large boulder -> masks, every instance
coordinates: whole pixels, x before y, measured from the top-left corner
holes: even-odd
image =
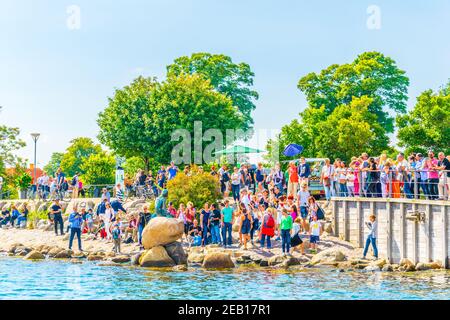
[[[24,257],[24,259],[29,260],[41,260],[45,259],[45,256],[41,253],[38,251],[34,250],[30,252]]]
[[[221,269],[234,268],[235,266],[233,262],[229,253],[221,252],[211,252],[213,253],[208,253],[205,257],[203,261],[202,267],[206,269]]]
[[[400,264],[399,270],[402,271],[408,272],[415,271],[415,264],[410,260],[406,258],[404,258],[400,261],[399,266]]]
[[[375,266],[381,269],[386,263],[387,265],[387,263],[386,259],[379,259],[375,261],[374,261],[369,264],[369,266]]]
[[[156,246],[142,254],[140,261],[140,267],[150,267],[157,268],[172,267],[176,265],[174,261],[168,254],[165,248],[161,246]]]
[[[19,243],[15,243],[11,245],[10,246],[8,252],[12,254],[14,254],[17,248],[19,247],[23,247],[23,244]]]
[[[424,263],[419,262],[415,267],[415,270],[418,271],[424,271],[428,270],[439,269],[442,267],[441,264],[436,262]]]
[[[274,256],[272,256],[268,261],[268,265],[271,266],[282,265],[283,267],[287,267],[291,266],[298,265],[300,264],[300,260],[292,256],[276,255]]]
[[[73,251],[71,250],[61,250],[61,251],[57,253],[54,257],[56,259],[67,259],[71,258],[71,256],[73,253]]]
[[[330,248],[316,254],[311,260],[311,264],[313,265],[318,264],[324,264],[345,261],[346,257],[344,253],[338,249],[336,248]]]
[[[144,229],[142,235],[142,243],[145,249],[151,249],[154,247],[167,245],[172,243],[182,238],[184,231],[184,226],[183,222],[177,219],[162,217],[155,217],[150,221]]]
[[[187,264],[188,260],[188,257],[182,246],[183,245],[179,242],[175,242],[164,246],[168,254],[174,261],[177,265],[183,265]]]
[[[193,251],[195,252],[190,252],[188,256],[188,261],[191,263],[199,263],[199,264],[203,263],[205,256],[205,254],[201,252],[199,252]]]
[[[47,254],[48,254],[48,256],[52,258],[56,256],[59,252],[63,251],[64,249],[58,247],[54,247],[49,250]]]
[[[143,253],[142,252],[138,252],[140,253],[137,253],[131,257],[131,265],[136,265],[137,267],[140,263],[139,264],[140,258],[141,257]]]

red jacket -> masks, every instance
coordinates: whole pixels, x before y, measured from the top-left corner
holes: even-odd
[[[275,235],[275,222],[273,227],[267,227],[265,226],[270,216],[273,220],[274,219],[273,216],[268,214],[265,214],[263,218],[261,230],[262,234],[267,236],[272,237]]]

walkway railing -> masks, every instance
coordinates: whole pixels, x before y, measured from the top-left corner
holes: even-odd
[[[329,186],[331,195],[337,197],[365,197],[400,198],[438,200],[449,200],[450,190],[450,171],[442,170],[415,170],[411,171],[387,170],[369,170],[365,171],[355,170],[354,174],[354,178],[349,179],[347,173],[342,172],[338,169]]]

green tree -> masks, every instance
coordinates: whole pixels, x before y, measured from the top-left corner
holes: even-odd
[[[431,90],[424,91],[417,99],[417,103],[411,111],[405,115],[399,115],[396,120],[398,128],[398,132],[397,136],[399,141],[399,146],[406,148],[406,153],[415,152],[426,152],[429,148],[437,151],[441,151],[446,154],[450,154],[450,125],[450,82],[436,93]]]
[[[309,105],[314,108],[319,108],[325,105],[325,110],[328,115],[332,113],[334,109],[341,105],[348,105],[354,97],[360,98],[366,96],[373,99],[369,107],[369,111],[377,115],[377,119],[388,133],[394,132],[394,118],[390,116],[389,111],[396,113],[406,113],[407,92],[409,84],[409,80],[406,76],[404,71],[398,68],[394,60],[378,52],[365,52],[357,57],[352,63],[340,65],[334,64],[323,70],[319,73],[311,73],[301,78],[298,84],[298,88],[305,94]]]
[[[184,56],[177,58],[173,63],[167,67],[168,76],[179,76],[182,74],[198,74],[210,81],[212,86],[219,92],[224,94],[229,97],[242,115],[244,120],[242,128],[245,132],[251,129],[253,124],[251,113],[256,107],[254,101],[258,99],[258,93],[254,90],[252,90],[254,74],[248,64],[244,63],[234,63],[230,57],[221,54],[199,53],[193,53],[190,57]]]
[[[84,173],[82,166],[83,162],[87,160],[91,155],[96,154],[102,152],[101,145],[95,144],[91,138],[84,137],[80,137],[70,141],[71,145],[67,149],[63,156],[60,164],[61,168],[69,177],[75,175],[77,172]]]
[[[272,163],[279,161],[291,160],[293,158],[284,156],[283,151],[286,146],[292,143],[298,144],[304,147],[303,156],[308,157],[317,157],[319,152],[316,140],[320,132],[318,124],[326,119],[325,107],[323,106],[317,109],[313,108],[308,108],[300,113],[300,119],[295,119],[288,125],[282,127],[280,133],[276,139],[269,140],[266,147],[268,154],[265,159]]]
[[[47,165],[44,166],[44,171],[50,176],[54,176],[57,170],[61,165],[61,164],[64,154],[65,153],[55,152],[51,155],[51,158]]]
[[[19,128],[12,127],[8,127],[4,125],[0,125],[0,174],[4,172],[4,170],[7,165],[12,166],[17,162],[18,158],[14,153],[17,150],[21,149],[27,144],[19,138],[20,132]],[[0,107],[0,113],[2,108]]]
[[[194,121],[201,121],[203,131],[214,128],[222,131],[225,137],[225,129],[237,129],[243,126],[244,120],[238,111],[233,107],[231,99],[213,89],[209,81],[197,75],[183,75],[176,77],[170,77],[164,82],[160,84],[151,79],[138,78],[130,85],[121,90],[117,90],[114,97],[110,99],[109,105],[99,116],[98,122],[100,129],[99,139],[121,156],[130,157],[138,156],[142,158],[148,171],[151,159],[159,163],[167,163],[171,161],[172,150],[180,141],[171,141],[172,133],[177,129],[186,129],[193,138]]]
[[[377,115],[373,114],[369,109],[373,99],[364,96],[361,98],[354,98],[349,105],[343,105],[336,107],[332,113],[324,121],[317,123],[318,133],[315,142],[318,157],[329,157],[333,159],[338,158],[348,161],[353,156],[360,155],[363,151],[373,155],[378,155],[384,150],[389,149],[389,140],[384,129],[377,120]]]
[[[109,104],[104,111],[100,113],[97,121],[100,128],[99,140],[117,153],[117,154],[126,158],[141,157],[146,169],[148,169],[153,150],[151,146],[152,137],[154,132],[153,127],[153,117],[156,113],[155,102],[152,98],[153,91],[157,89],[158,84],[155,78],[151,78],[137,77],[130,85],[126,86],[122,89],[117,89],[113,97],[109,99]]]
[[[92,154],[85,160],[81,166],[82,173],[84,172],[82,177],[85,183],[91,185],[107,185],[114,184],[115,180],[115,170],[116,162],[115,157],[110,154],[106,152],[102,151],[102,152]]]

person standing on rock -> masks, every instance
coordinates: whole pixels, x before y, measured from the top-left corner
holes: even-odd
[[[115,215],[114,209],[112,208],[110,203],[107,203],[105,212],[102,216],[104,224],[105,231],[107,235],[107,240],[111,240],[111,223]]]
[[[370,231],[369,235],[367,237],[363,254],[363,259],[366,259],[366,256],[370,245],[372,245],[373,250],[373,254],[376,260],[377,258],[378,260],[378,251],[376,243],[378,224],[376,220],[376,217],[373,213],[369,218],[370,222],[366,222],[366,225]]]
[[[304,247],[303,242],[300,236],[301,227],[302,219],[300,218],[296,218],[293,224],[291,232],[291,236],[290,243],[293,251],[300,249],[302,256],[304,253]]]
[[[234,210],[229,204],[229,200],[225,200],[225,205],[221,213],[222,213],[221,217],[222,235],[223,243],[224,247],[231,246],[232,244],[232,227],[234,219]]]
[[[244,250],[248,250],[247,245],[247,244],[250,239],[250,234],[253,222],[253,219],[251,214],[246,208],[243,204],[241,210],[239,230],[239,232],[242,237],[244,248]]]
[[[320,240],[321,229],[321,225],[318,219],[317,215],[312,215],[312,220],[310,224],[310,228],[309,232],[310,236],[310,243],[311,247],[310,251],[313,253],[317,253],[317,247]]]
[[[261,232],[261,247],[263,250],[265,242],[266,238],[267,240],[267,249],[271,249],[271,239],[275,234],[275,220],[273,216],[275,209],[273,208],[269,208],[263,218]]]
[[[70,231],[69,246],[69,251],[70,249],[71,251],[73,242],[75,235],[77,236],[78,244],[79,251],[82,252],[81,235],[82,227],[84,222],[83,219],[82,215],[78,212],[78,209],[76,205],[74,208],[74,212],[70,214],[69,218],[69,222],[71,225]]]
[[[208,244],[208,234],[210,234],[210,221],[211,211],[208,203],[205,203],[203,210],[201,211],[200,220],[200,224],[202,228],[203,231],[202,236],[202,246],[204,246]]]
[[[58,225],[59,227],[61,236],[64,235],[64,222],[62,216],[62,209],[60,205],[59,199],[55,199],[54,203],[50,209],[50,211],[53,216],[55,234],[58,235]]]
[[[212,242],[214,244],[219,244],[221,243],[220,230],[220,226],[221,214],[217,207],[217,204],[213,203],[211,206],[210,224],[209,222],[211,232]]]
[[[280,225],[282,244],[282,249],[283,255],[289,254],[290,253],[291,235],[290,237],[292,226],[293,228],[293,220],[287,209],[283,209],[282,212],[282,216]]]
[[[148,206],[146,205],[143,206],[143,211],[141,212],[139,212],[138,219],[138,242],[141,247],[142,245],[142,233],[145,227],[150,220],[151,218],[151,214],[148,209]]]
[[[112,230],[112,237],[114,245],[113,250],[116,254],[120,254],[121,250],[121,232],[119,223],[115,223]]]

